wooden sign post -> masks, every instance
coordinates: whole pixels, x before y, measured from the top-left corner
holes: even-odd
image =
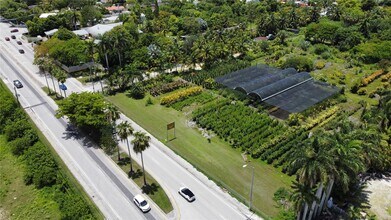
[[[173,122],[168,124],[167,125],[167,136],[166,140],[169,141],[168,136],[168,131],[172,129],[174,129],[174,140],[176,138],[175,131],[175,122]]]

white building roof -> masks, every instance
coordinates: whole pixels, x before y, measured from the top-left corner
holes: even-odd
[[[58,14],[53,12],[51,13],[44,13],[39,16],[39,18],[46,18],[50,16],[54,16]]]
[[[82,29],[81,30],[77,30],[73,31],[72,32],[79,36],[84,36],[89,34],[86,30]]]
[[[57,29],[54,29],[44,32],[46,36],[51,36],[59,30]]]
[[[97,37],[101,36],[105,33],[109,31],[115,27],[123,24],[122,23],[121,21],[120,23],[102,24],[98,24],[94,26],[86,28],[84,28],[90,35],[96,38]]]

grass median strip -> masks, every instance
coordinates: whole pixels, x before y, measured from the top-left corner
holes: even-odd
[[[251,183],[251,170],[243,168],[245,162],[242,157],[240,151],[229,146],[229,144],[216,137],[211,138],[210,144],[199,130],[189,125],[188,117],[183,113],[167,107],[156,104],[145,106],[146,101],[149,97],[139,100],[135,100],[128,97],[124,94],[118,94],[106,98],[117,106],[125,114],[162,142],[164,143],[167,135],[166,128],[168,123],[175,122],[176,130],[176,138],[166,143],[166,145],[179,155],[185,159],[215,182],[228,190],[233,195],[243,201],[248,201],[249,191]],[[255,168],[255,173],[253,195],[253,205],[259,212],[269,216],[277,215],[278,210],[273,199],[273,195],[276,190],[281,187],[287,187],[291,184],[292,178],[282,173],[275,168],[259,160],[254,161],[250,163]],[[158,98],[152,98],[153,103],[159,103]]]
[[[151,175],[146,172],[146,176],[147,186],[144,186],[142,170],[141,166],[133,160],[132,163],[134,172],[130,175],[130,162],[129,157],[125,153],[121,153],[121,159],[119,162],[116,154],[112,155],[111,158],[128,176],[130,178],[141,188],[142,188],[143,192],[149,196],[165,213],[170,213],[173,209],[172,205],[168,197],[162,188],[159,184]]]

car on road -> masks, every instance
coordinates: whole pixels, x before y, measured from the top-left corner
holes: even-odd
[[[194,194],[189,188],[185,187],[181,187],[178,192],[181,196],[185,198],[188,202],[191,202],[195,200],[195,196]]]
[[[23,84],[18,80],[14,80],[13,83],[16,88],[22,88],[23,86]]]
[[[25,53],[23,49],[19,49],[19,51],[18,49],[19,53],[24,54]]]
[[[22,42],[21,41],[17,41],[18,46],[19,45],[22,45]]]
[[[151,208],[148,203],[143,196],[139,194],[140,195],[136,195],[133,199],[133,200],[136,205],[141,211],[145,213],[149,211],[150,211]]]
[[[10,31],[11,33],[18,32],[20,31],[18,29],[14,29]]]
[[[11,35],[12,40],[13,39],[16,39],[16,36],[15,35]]]
[[[10,41],[10,38],[9,37],[5,37],[6,42],[7,41]]]

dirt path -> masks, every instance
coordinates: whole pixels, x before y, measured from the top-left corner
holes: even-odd
[[[370,191],[369,195],[369,200],[371,207],[371,211],[376,214],[377,218],[377,219],[386,220],[391,220],[391,216],[390,211],[386,211],[391,209],[391,177],[380,179],[368,181],[368,185],[367,190]]]

